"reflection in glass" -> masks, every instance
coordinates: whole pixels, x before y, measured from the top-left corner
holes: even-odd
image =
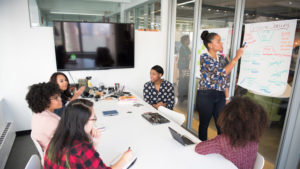
[[[188,101],[187,103],[189,93],[188,92],[190,72],[191,55],[192,53],[191,48],[193,43],[193,34],[194,6],[195,2],[186,0],[178,0],[176,8],[176,17],[175,44],[175,49],[173,57],[174,57],[174,61],[173,80],[175,91],[175,95],[178,101],[174,108],[175,111],[183,113],[187,116],[188,106]],[[184,125],[186,126],[186,122]]]

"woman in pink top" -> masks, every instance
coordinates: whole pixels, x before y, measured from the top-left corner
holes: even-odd
[[[201,142],[196,146],[195,150],[197,153],[205,155],[215,153],[223,155],[227,159],[234,163],[239,169],[252,169],[254,165],[256,159],[258,148],[258,143],[259,139],[262,135],[264,130],[267,126],[268,122],[268,117],[266,112],[262,106],[256,103],[247,97],[233,97],[231,102],[226,105],[220,114],[217,122],[220,127],[222,134],[217,136],[213,139],[208,141]]]
[[[59,88],[56,84],[50,83],[38,83],[40,84],[35,84],[31,86],[29,91],[26,96],[27,101],[30,109],[34,112],[32,116],[32,126],[31,137],[37,141],[41,146],[44,152],[47,147],[59,123],[60,117],[54,113],[54,110],[62,107],[62,102],[60,96],[60,92]]]

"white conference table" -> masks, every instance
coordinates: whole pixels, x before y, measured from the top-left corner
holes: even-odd
[[[183,146],[171,137],[168,127],[168,125],[178,132],[186,136],[196,143],[201,141],[196,137],[180,126],[173,122],[157,125],[152,125],[140,115],[146,112],[159,112],[141,99],[139,97],[136,102],[144,105],[136,108],[132,103],[122,103],[117,100],[100,100],[96,102],[94,100],[94,108],[97,118],[96,127],[105,126],[105,131],[102,132],[99,146],[96,148],[105,164],[110,165],[120,154],[124,152],[130,147],[137,158],[137,160],[131,169],[198,169],[202,168],[209,169],[236,169],[236,166],[222,156],[217,154],[203,155],[198,154],[194,151],[195,145]],[[102,112],[108,110],[117,110],[119,114],[115,116],[103,116]],[[128,113],[129,110],[133,113]]]

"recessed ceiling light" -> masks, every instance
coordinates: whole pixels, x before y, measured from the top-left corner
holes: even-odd
[[[287,2],[290,4],[288,5],[292,5],[293,4],[292,1]]]

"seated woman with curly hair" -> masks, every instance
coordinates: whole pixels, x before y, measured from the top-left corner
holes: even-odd
[[[217,136],[211,140],[202,142],[197,145],[195,149],[196,152],[203,155],[215,153],[221,154],[227,159],[234,163],[239,169],[252,169],[254,165],[256,159],[258,148],[258,142],[268,124],[268,119],[266,111],[264,110],[262,106],[256,103],[249,98],[245,97],[234,97],[231,102],[226,105],[220,114],[217,122],[220,127],[222,134]]]
[[[32,126],[31,137],[37,141],[41,146],[44,152],[47,147],[59,123],[60,117],[54,113],[54,110],[62,107],[62,103],[60,95],[60,91],[59,87],[55,84],[51,83],[41,83],[30,86],[29,91],[26,96],[26,99],[28,103],[29,107],[33,112],[31,126]]]

